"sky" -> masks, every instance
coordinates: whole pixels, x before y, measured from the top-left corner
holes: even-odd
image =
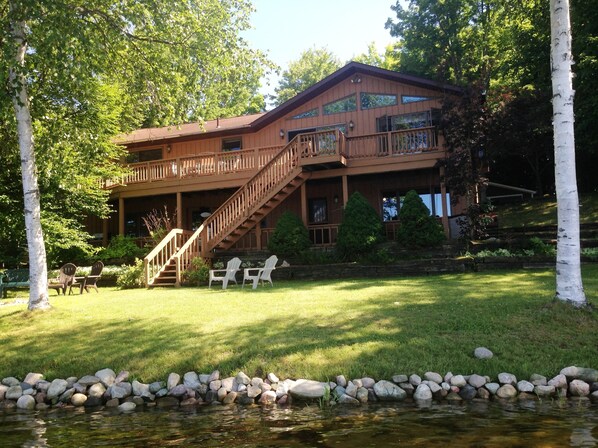
[[[243,33],[243,37],[247,40],[252,48],[261,50],[284,71],[290,62],[299,59],[302,52],[310,48],[325,48],[344,62],[350,61],[352,57],[366,52],[369,44],[374,42],[380,54],[388,44],[395,40],[384,26],[388,18],[396,19],[396,15],[390,8],[397,0],[251,0],[256,11],[252,15],[250,20],[253,28]],[[273,94],[278,82],[277,76],[271,76],[269,80],[270,86],[264,85],[261,90],[264,94]]]

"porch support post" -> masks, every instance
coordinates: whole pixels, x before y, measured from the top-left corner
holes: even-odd
[[[343,207],[347,205],[349,193],[348,192],[348,176],[343,174],[342,179],[342,199]]]
[[[176,224],[177,228],[182,229],[182,219],[183,215],[182,200],[182,193],[177,191],[176,196]]]
[[[119,198],[119,212],[118,210],[119,216],[119,235],[124,235],[125,233],[125,207],[124,198],[120,197]]]
[[[447,194],[445,182],[443,180],[445,172],[444,171],[444,167],[440,167],[440,183],[441,197],[442,219],[441,217],[443,227],[446,235],[450,237],[449,231],[448,212],[446,201],[446,192]]]
[[[107,247],[108,243],[108,219],[103,219],[102,222],[102,232],[103,236],[102,243],[103,247]]]
[[[308,217],[307,196],[306,184],[305,182],[300,186],[301,206],[301,217],[304,225],[307,227],[308,223]]]
[[[258,221],[255,227],[256,237],[256,244],[257,250],[262,250],[262,241],[261,226],[262,222],[260,221]]]

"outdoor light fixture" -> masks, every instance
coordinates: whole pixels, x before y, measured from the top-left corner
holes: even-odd
[[[339,199],[338,195],[334,195],[333,200],[333,201],[336,205],[337,203],[338,205]]]
[[[283,129],[281,129],[279,133],[281,139],[284,139],[285,135],[285,133]]]
[[[361,83],[361,79],[360,75],[356,74],[351,80],[351,84],[352,83],[356,84]]]
[[[354,127],[355,126],[353,121],[351,119],[349,123],[348,122],[349,130],[352,131],[353,131]]]
[[[167,145],[166,148],[167,153],[170,153],[172,149],[171,145]]]

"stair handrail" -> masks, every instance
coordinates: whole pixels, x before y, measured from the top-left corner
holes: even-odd
[[[179,248],[184,242],[184,237],[190,235],[190,232],[176,228],[170,231],[149,254],[144,257],[144,274],[145,286],[149,287],[151,283],[159,273],[170,261],[177,252]]]
[[[204,226],[203,224],[197,229],[196,229],[186,242],[182,246],[175,255],[176,263],[176,281],[175,285],[176,287],[180,286],[182,279],[183,272],[185,272],[195,257],[200,256],[202,244],[206,244],[201,237],[205,235],[204,230]]]

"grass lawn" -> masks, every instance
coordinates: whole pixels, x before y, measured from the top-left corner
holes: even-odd
[[[598,313],[572,309],[565,305],[553,303],[554,274],[552,270],[523,270],[441,275],[421,277],[308,282],[288,281],[255,290],[233,287],[228,290],[197,288],[140,290],[100,289],[101,293],[67,296],[51,295],[52,311],[29,313],[24,305],[0,305],[0,377],[14,375],[22,378],[30,371],[42,372],[49,378],[85,375],[104,367],[129,370],[134,378],[146,382],[163,379],[171,372],[184,373],[191,370],[206,373],[218,368],[224,376],[242,370],[251,375],[265,375],[271,370],[281,377],[304,377],[323,380],[342,373],[351,378],[367,375],[380,379],[400,373],[423,373],[428,370],[468,374],[473,372],[495,376],[504,370],[526,378],[533,372],[552,376],[568,364],[598,368]],[[598,265],[584,265],[584,278],[587,297],[595,306],[598,302]],[[492,360],[475,360],[472,355],[476,346],[486,346],[496,354]]]
[[[556,198],[541,198],[526,201],[521,203],[497,205],[495,210],[499,218],[499,224],[501,228],[556,225],[557,221],[557,207]],[[580,195],[580,222],[583,224],[598,223],[598,193],[592,193],[590,194]]]

